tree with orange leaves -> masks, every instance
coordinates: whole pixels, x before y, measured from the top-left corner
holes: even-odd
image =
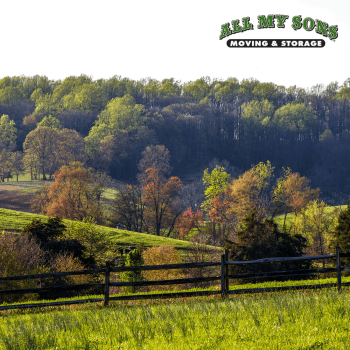
[[[198,210],[194,213],[193,213],[191,208],[189,208],[176,220],[175,227],[178,233],[178,238],[183,240],[185,236],[189,234],[192,229],[196,228],[199,232],[201,231],[200,226],[203,225],[204,221],[203,212],[199,210]]]
[[[64,166],[54,175],[55,181],[51,186],[46,186],[40,194],[35,200],[32,207],[35,210],[40,210],[42,214],[50,216],[58,216],[62,218],[83,220],[83,218],[89,216],[94,218],[100,223],[102,219],[102,213],[100,205],[100,197],[103,190],[103,185],[98,180],[92,169],[87,169],[83,167],[82,163],[78,162],[71,162],[68,166]]]
[[[145,220],[147,225],[156,235],[160,236],[163,231],[168,230],[165,236],[169,236],[174,228],[175,222],[181,213],[183,211],[177,208],[178,192],[183,187],[181,180],[177,177],[172,177],[165,182],[162,181],[157,170],[153,168],[148,168],[146,171],[146,177],[143,183],[143,200],[145,204]]]
[[[285,225],[287,213],[293,211],[296,217],[300,211],[307,206],[310,201],[315,200],[319,197],[320,191],[319,189],[311,189],[309,185],[310,181],[305,177],[301,177],[299,173],[292,173],[291,168],[283,168],[284,174],[281,178],[277,179],[276,185],[273,190],[273,199],[276,211],[285,212],[284,225]]]

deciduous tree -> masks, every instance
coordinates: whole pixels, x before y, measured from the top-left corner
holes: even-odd
[[[145,171],[149,168],[153,168],[157,170],[160,177],[163,179],[167,176],[169,176],[171,172],[171,168],[169,163],[170,159],[170,153],[168,149],[163,145],[152,145],[146,147],[142,153],[142,157],[138,165],[138,168],[140,172],[140,175],[145,175]],[[144,176],[139,176],[139,180],[144,179]]]
[[[223,194],[229,183],[230,179],[230,175],[226,173],[224,167],[216,166],[210,174],[208,169],[204,170],[203,182],[206,186],[205,192],[206,201],[203,201],[202,208],[209,211],[212,207],[212,200]]]
[[[143,106],[139,104],[135,104],[133,97],[128,94],[121,98],[117,97],[111,100],[103,111],[99,114],[98,119],[92,128],[86,140],[88,152],[92,154],[98,147],[100,142],[105,136],[114,135],[117,131],[122,130],[130,131],[130,130],[143,124],[141,114],[144,110]]]
[[[36,199],[33,206],[35,210],[40,210],[43,214],[51,216],[58,216],[62,218],[83,220],[84,217],[90,216],[101,222],[103,216],[102,213],[100,199],[103,187],[96,176],[91,169],[84,168],[82,163],[78,162],[72,162],[68,166],[64,166],[54,175],[55,181],[51,186],[47,186]]]
[[[36,125],[39,126],[44,126],[49,127],[55,129],[61,130],[62,128],[62,126],[58,119],[49,115],[50,116],[46,116]]]
[[[142,192],[140,187],[135,186],[131,185],[127,185],[124,189],[119,189],[114,201],[111,209],[112,213],[110,220],[113,225],[116,226],[121,223],[129,230],[137,232],[144,232],[145,208],[145,203],[142,198]]]
[[[237,233],[237,238],[236,242],[227,241],[224,248],[230,250],[230,259],[242,261],[247,260],[253,260],[274,257],[287,257],[302,256],[306,245],[306,239],[300,235],[296,235],[292,236],[287,233],[279,231],[277,226],[272,219],[259,220],[256,215],[255,209],[252,209],[250,213],[242,221],[241,229]],[[286,268],[293,269],[301,265],[300,263],[287,263],[282,265],[272,264],[263,264],[258,267],[255,264],[254,267],[248,265],[243,267],[234,267],[235,272],[277,271]]]
[[[9,178],[13,169],[12,156],[12,152],[8,152],[5,148],[0,152],[0,181],[4,182],[5,178]]]
[[[293,224],[292,233],[303,235],[307,240],[308,245],[307,250],[310,255],[325,255],[329,253],[330,240],[335,228],[337,224],[337,218],[339,214],[339,209],[337,208],[328,207],[324,201],[314,200],[308,203],[305,207],[301,209],[300,213],[294,221]]]
[[[181,254],[175,247],[167,245],[162,245],[149,248],[142,253],[145,265],[158,265],[173,264],[177,264],[182,262]],[[153,280],[157,281],[161,280],[178,279],[185,277],[181,270],[175,269],[177,270],[172,269],[168,270],[158,270],[144,271],[143,274],[144,278],[151,281]],[[150,290],[174,290],[179,289],[179,285],[167,285],[163,286],[150,287]]]
[[[25,163],[32,171],[34,167],[40,171],[43,175],[43,179],[46,180],[46,175],[50,175],[50,178],[61,166],[66,165],[74,161],[79,161],[84,162],[86,159],[84,149],[84,141],[80,134],[74,130],[65,129],[60,130],[46,126],[38,126],[37,128],[30,132],[27,136],[23,146],[25,153]]]
[[[0,149],[6,148],[7,151],[12,151],[15,147],[15,145],[17,137],[17,130],[15,126],[15,122],[9,118],[9,116],[4,114],[0,119]]]
[[[49,127],[43,126],[45,127],[39,127],[35,129],[28,134],[24,143],[23,148],[27,158],[35,158],[38,166],[43,176],[43,179],[46,180],[46,174],[53,174],[52,169],[54,168],[57,161],[55,151],[58,147],[59,139],[59,132],[55,129]]]
[[[17,182],[19,176],[24,170],[23,157],[23,153],[18,151],[12,154],[12,174],[16,175]]]
[[[138,249],[134,249],[128,253],[125,263],[126,268],[127,267],[132,266],[141,266],[144,264],[144,260],[142,256],[142,251]],[[120,277],[122,281],[127,282],[138,282],[143,280],[143,276],[142,271],[138,270],[140,271],[126,271],[122,273],[121,273]],[[124,287],[125,291],[134,293],[138,287],[134,286],[129,286],[131,287]]]
[[[341,252],[348,253],[350,250],[350,205],[348,200],[348,204],[346,210],[342,211],[338,217],[338,222],[335,228],[331,233],[330,242],[330,247],[334,252],[337,246],[341,249]],[[342,262],[345,266],[349,266],[350,258],[342,258],[343,262]]]
[[[309,202],[318,198],[320,191],[319,189],[311,189],[309,185],[310,181],[305,177],[301,177],[299,173],[292,173],[291,168],[284,169],[283,167],[284,175],[278,179],[277,178],[276,184],[273,190],[274,213],[285,212],[284,226],[288,212],[294,212],[296,217],[301,210],[301,209],[305,207]]]
[[[90,266],[96,263],[100,266],[105,265],[106,261],[111,261],[115,257],[117,253],[118,247],[108,239],[107,235],[100,229],[96,223],[95,219],[91,217],[86,217],[80,222],[72,222],[67,228],[67,235],[70,239],[75,240],[81,244],[85,248],[82,255],[85,262],[89,262]]]
[[[204,221],[203,212],[199,210],[198,210],[194,213],[193,213],[191,208],[190,208],[184,212],[176,221],[175,226],[176,230],[178,233],[178,237],[179,239],[183,239],[189,234],[192,229],[197,229],[200,233],[201,229],[202,224],[203,226]]]
[[[236,218],[239,222],[250,213],[254,208],[256,217],[260,220],[263,218],[268,216],[270,207],[270,199],[267,190],[270,184],[273,174],[274,169],[268,160],[266,164],[262,162],[254,166],[232,182],[228,188],[227,193],[228,207],[227,214],[231,219]]]
[[[156,169],[150,168],[146,170],[147,177],[145,180],[143,189],[144,197],[144,201],[146,205],[145,212],[146,221],[148,225],[156,235],[160,236],[163,230],[168,229],[167,236],[169,236],[173,229],[176,219],[180,215],[182,210],[175,207],[175,205],[179,191],[183,187],[181,180],[177,177],[171,177],[166,183],[162,182]]]

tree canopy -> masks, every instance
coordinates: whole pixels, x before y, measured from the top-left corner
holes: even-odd
[[[82,163],[78,162],[73,162],[68,165],[61,167],[59,171],[54,174],[55,182],[50,186],[46,186],[36,199],[33,208],[41,211],[43,214],[51,216],[58,216],[62,218],[83,220],[85,217],[90,216],[100,222],[102,218],[102,212],[100,204],[100,200],[103,189],[103,185],[98,179],[91,169],[87,169],[83,167]]]

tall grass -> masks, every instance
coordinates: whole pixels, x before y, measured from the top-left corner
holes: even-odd
[[[0,320],[0,349],[175,349],[320,349],[348,349],[350,341],[349,337],[350,296],[346,293],[340,294],[328,291],[323,293],[291,294],[267,294],[257,297],[240,297],[222,301],[218,299],[210,302],[200,301],[179,300],[163,304],[131,307],[122,303],[106,308],[88,308],[77,311],[60,311],[21,315],[4,315]]]

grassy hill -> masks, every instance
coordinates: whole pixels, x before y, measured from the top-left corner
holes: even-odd
[[[34,218],[40,219],[46,223],[48,216],[33,213],[30,207],[31,201],[39,190],[46,184],[51,184],[47,181],[37,180],[31,181],[29,175],[21,175],[18,182],[14,179],[0,183],[0,230],[8,230],[19,231]],[[185,249],[189,247],[190,242],[148,234],[135,232],[102,226],[98,226],[100,230],[108,234],[112,242],[123,245],[132,245],[143,244],[146,246],[171,245],[180,249]],[[106,188],[102,196],[105,202],[112,200],[117,192],[117,188]],[[67,225],[72,221],[70,220],[64,220],[64,223]],[[217,247],[212,248],[219,249]]]
[[[117,244],[128,245],[132,245],[134,246],[141,243],[148,246],[171,245],[182,250],[190,247],[190,242],[170,238],[162,237],[154,235],[123,230],[98,225],[100,230],[106,233],[110,237],[111,241]],[[47,222],[48,217],[44,215],[30,213],[0,208],[0,230],[8,230],[19,231],[34,218],[40,219],[44,222]],[[74,221],[63,219],[64,223],[67,225]]]

